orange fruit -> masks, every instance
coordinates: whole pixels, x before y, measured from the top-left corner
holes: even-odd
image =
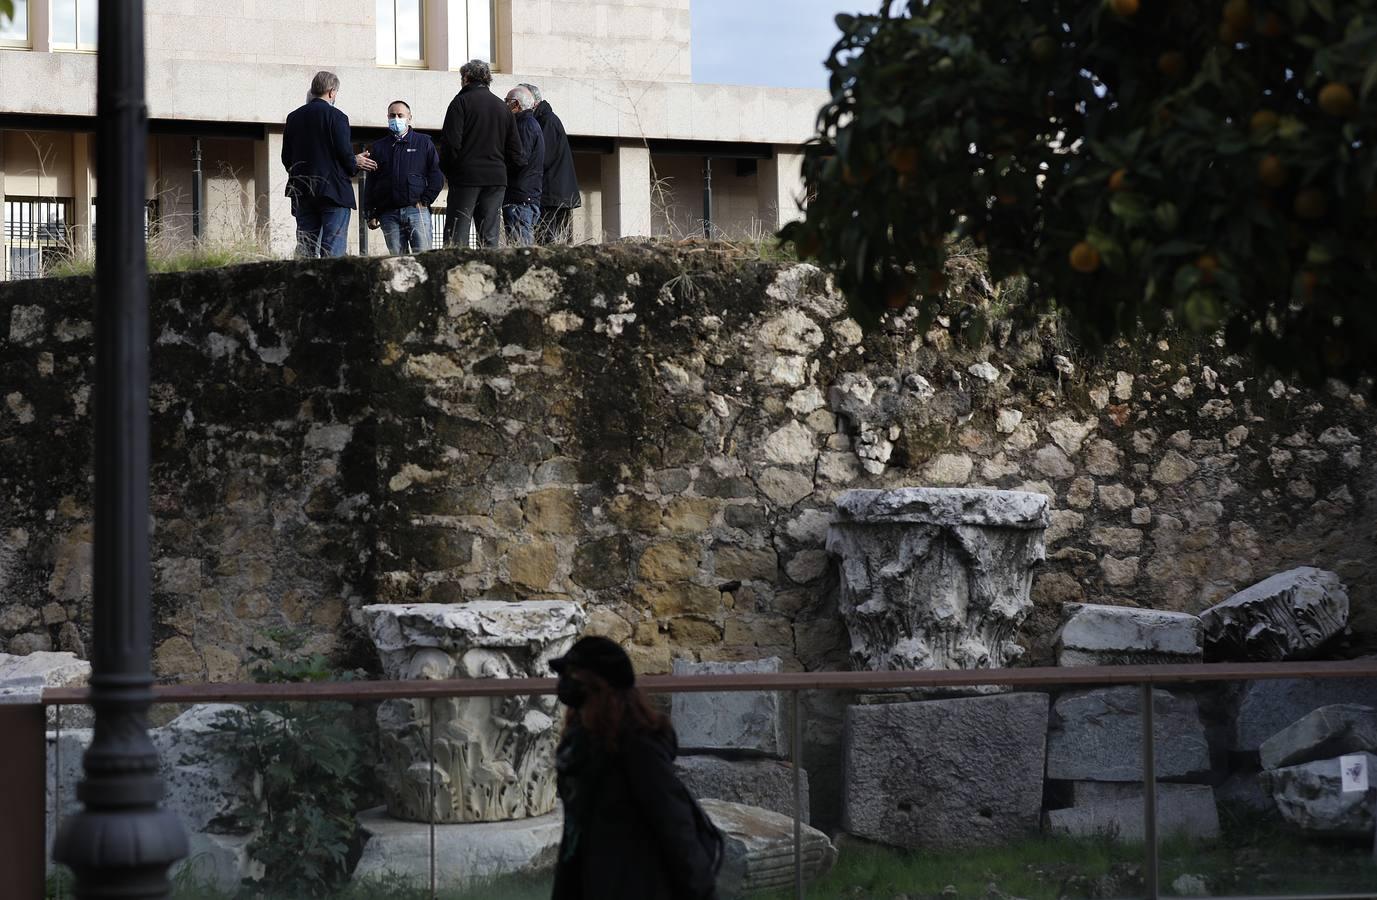
[[[1109,6],[1114,13],[1122,17],[1129,17],[1134,15],[1138,12],[1140,5],[1139,0],[1109,0]]]
[[[1288,172],[1282,160],[1275,154],[1268,154],[1261,159],[1258,164],[1258,176],[1262,183],[1271,188],[1278,188],[1284,185],[1288,179]]]
[[[1165,77],[1173,80],[1178,79],[1185,74],[1187,67],[1187,60],[1185,54],[1179,51],[1172,50],[1164,52],[1158,57],[1157,66],[1159,73]]]
[[[1126,168],[1118,168],[1109,176],[1108,183],[1108,189],[1112,192],[1117,192],[1124,189],[1127,176]]]
[[[1259,109],[1252,115],[1249,125],[1249,129],[1252,134],[1256,135],[1273,130],[1279,125],[1280,117],[1276,112],[1268,109]]]
[[[1352,90],[1345,84],[1334,82],[1324,85],[1318,95],[1318,104],[1323,111],[1330,115],[1338,117],[1345,117],[1352,116],[1357,110],[1357,104]]]
[[[1101,264],[1101,258],[1099,252],[1092,245],[1085,241],[1082,241],[1073,246],[1069,254],[1069,261],[1073,270],[1085,274],[1089,274],[1098,270]]]
[[[1031,42],[1030,49],[1032,58],[1039,63],[1047,63],[1056,58],[1060,47],[1059,42],[1054,38],[1048,35],[1040,35]]]
[[[1328,211],[1328,200],[1323,191],[1315,188],[1307,188],[1297,193],[1293,205],[1293,210],[1299,218],[1309,220],[1316,220],[1324,217]]]
[[[1285,30],[1283,21],[1276,13],[1268,11],[1264,16],[1260,31],[1266,38],[1276,38],[1282,36]]]
[[[1215,256],[1208,254],[1202,254],[1195,262],[1195,266],[1202,272],[1201,281],[1205,284],[1210,284],[1214,283],[1215,275],[1219,268],[1219,264],[1218,260]]]
[[[1229,0],[1223,6],[1223,21],[1241,33],[1253,24],[1253,13],[1248,0]]]
[[[911,175],[916,173],[920,159],[920,152],[918,147],[911,145],[905,145],[890,148],[886,155],[888,161],[895,171],[902,175]]]

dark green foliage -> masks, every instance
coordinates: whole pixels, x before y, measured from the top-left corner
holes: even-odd
[[[350,859],[358,841],[356,817],[371,771],[371,752],[351,704],[335,702],[299,703],[264,703],[247,712],[226,714],[216,726],[227,733],[230,751],[239,759],[240,776],[254,784],[254,802],[235,812],[239,825],[256,833],[249,852],[266,869],[262,880],[245,886],[245,896],[321,897],[333,894],[348,881]],[[278,648],[252,647],[254,679],[261,682],[314,682],[353,679],[354,673],[335,674],[321,654],[300,655],[301,639],[292,633],[273,634]]]
[[[914,302],[929,317],[944,290],[943,263],[953,236],[985,246],[994,278],[1028,277],[1027,315],[1057,307],[1087,346],[1174,321],[1202,334],[1222,329],[1232,348],[1311,378],[1371,374],[1377,369],[1374,254],[1377,245],[1377,0],[1019,0],[886,0],[879,15],[838,16],[842,35],[829,62],[833,99],[819,114],[819,136],[805,167],[812,197],[806,220],[784,230],[803,255],[831,265],[863,322]]]

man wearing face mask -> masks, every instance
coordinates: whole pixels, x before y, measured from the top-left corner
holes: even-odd
[[[285,194],[291,199],[293,215],[297,223],[297,255],[301,257],[343,257],[347,247],[348,227],[355,200],[351,179],[358,171],[371,171],[377,167],[367,151],[356,155],[352,150],[349,118],[335,107],[340,85],[338,76],[322,70],[313,77],[308,102],[288,115],[283,135],[281,160],[289,175]]]
[[[366,179],[364,207],[369,227],[381,229],[390,254],[417,253],[432,249],[432,228],[429,208],[445,185],[437,151],[430,137],[412,130],[412,110],[405,101],[396,100],[389,105],[387,115],[390,134],[372,144],[369,154],[378,167]]]

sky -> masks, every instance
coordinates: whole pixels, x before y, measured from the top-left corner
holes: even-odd
[[[693,82],[784,87],[827,88],[827,73],[823,64],[839,34],[833,19],[838,12],[874,11],[880,6],[877,0],[699,0],[692,0],[692,72]]]

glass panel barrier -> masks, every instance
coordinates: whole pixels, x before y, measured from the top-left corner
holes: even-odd
[[[1342,761],[1367,773],[1377,761],[1377,679],[1315,678],[1185,684],[1171,691],[1182,703],[1167,729],[1159,729],[1159,751],[1180,771],[1186,763],[1177,761],[1178,749],[1202,741],[1208,745],[1208,768],[1183,773],[1159,786],[1161,884],[1163,896],[1236,896],[1377,895],[1377,860],[1374,856],[1374,814],[1377,810],[1377,778],[1368,777],[1366,789],[1341,775]]]

